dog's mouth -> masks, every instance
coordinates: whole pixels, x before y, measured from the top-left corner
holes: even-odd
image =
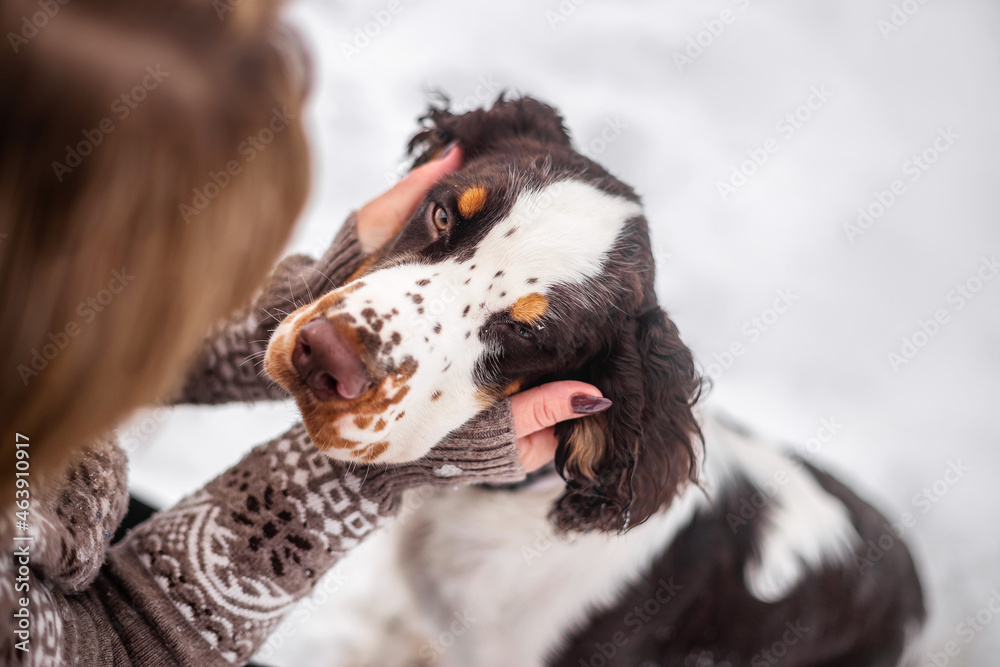
[[[316,317],[301,328],[292,348],[291,365],[301,380],[316,400],[324,402],[334,400],[354,401],[364,395],[374,383],[349,341],[342,335],[337,326],[325,317]]]

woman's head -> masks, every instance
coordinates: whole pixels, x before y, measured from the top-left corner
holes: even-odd
[[[208,328],[250,297],[280,252],[306,196],[309,160],[299,117],[308,75],[299,42],[278,20],[276,3],[268,0],[74,0],[43,21],[37,3],[9,0],[0,9],[0,32],[16,36],[0,58],[0,296],[2,306],[0,408],[2,469],[12,468],[15,431],[31,438],[33,471],[50,468],[136,408],[162,398],[174,389]]]

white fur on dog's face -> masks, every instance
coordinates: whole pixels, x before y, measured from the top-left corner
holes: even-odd
[[[492,357],[511,352],[491,328],[573,326],[549,316],[553,286],[575,286],[597,277],[627,221],[642,214],[639,204],[577,180],[566,180],[518,193],[507,213],[475,244],[475,252],[429,260],[425,257],[405,259],[367,274],[291,314],[276,331],[269,345],[265,365],[269,374],[295,396],[314,444],[334,459],[397,464],[422,457],[435,444],[505,393],[504,388],[484,387],[476,371]],[[355,401],[318,401],[298,378],[291,364],[291,352],[300,328],[317,317],[327,317],[353,345],[375,385]],[[511,347],[525,342],[512,332]],[[452,224],[464,224],[465,213]]]

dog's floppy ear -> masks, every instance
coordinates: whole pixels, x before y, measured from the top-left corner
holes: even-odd
[[[691,408],[700,395],[701,384],[690,350],[681,342],[676,327],[656,305],[640,315],[626,320],[615,343],[586,370],[583,378],[598,387],[614,404],[604,413],[559,424],[556,431],[560,443],[556,455],[556,466],[567,482],[567,490],[552,510],[551,519],[560,530],[586,530],[623,531],[642,522],[667,503],[689,482],[695,481],[696,469],[695,445],[701,434]]]
[[[451,113],[448,109],[448,99],[444,98],[442,107],[431,107],[420,120],[425,128],[411,139],[408,148],[409,153],[415,157],[413,166],[417,167],[436,158],[442,149],[454,140],[459,140],[467,161],[487,152],[508,140],[519,138],[532,139],[544,144],[570,146],[570,138],[561,117],[554,108],[529,97],[507,100],[502,93],[491,109],[478,109],[459,115]]]

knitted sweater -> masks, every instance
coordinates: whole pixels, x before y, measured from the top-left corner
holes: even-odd
[[[0,517],[0,534],[8,550],[0,562],[0,613],[11,622],[0,625],[0,665],[225,665],[246,663],[294,606],[340,558],[397,513],[403,490],[423,485],[451,487],[466,483],[515,481],[524,477],[514,442],[509,404],[504,401],[453,433],[418,462],[394,467],[351,466],[329,459],[313,447],[301,423],[272,441],[254,448],[242,461],[170,509],[134,528],[121,543],[109,548],[109,542],[127,507],[126,458],[112,437],[103,439],[71,465],[60,483],[31,489],[27,531],[16,526],[13,508]],[[347,281],[364,259],[351,218],[318,263],[300,255],[287,258],[275,271],[269,285],[241,317],[211,335],[177,402],[208,404],[286,398],[281,389],[260,376],[249,358],[265,349],[267,339],[287,311]]]

